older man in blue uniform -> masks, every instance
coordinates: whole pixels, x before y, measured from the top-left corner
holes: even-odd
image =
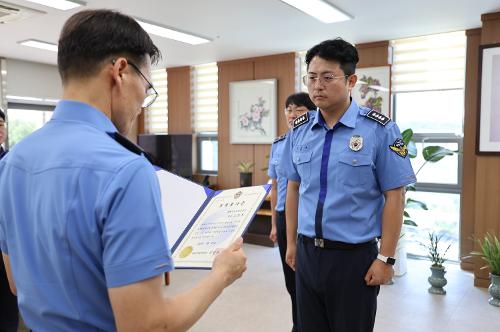
[[[296,270],[299,331],[367,332],[373,330],[379,286],[390,280],[393,273],[394,255],[401,228],[404,203],[405,186],[416,181],[399,129],[390,119],[381,114],[359,106],[350,97],[350,93],[356,82],[355,69],[358,58],[356,49],[350,44],[341,39],[324,41],[308,51],[306,57],[308,72],[304,79],[311,98],[318,108],[318,112],[309,112],[295,120],[293,130],[287,139],[288,148],[284,149],[283,161],[288,183],[286,205],[287,233],[287,263]],[[380,238],[380,254],[377,247],[377,238]]]
[[[76,13],[65,24],[59,40],[58,65],[63,84],[63,100],[57,105],[52,118],[45,126],[20,142],[0,162],[0,244],[12,292],[18,294],[20,310],[27,326],[35,331],[127,331],[188,330],[222,291],[245,271],[245,259],[240,242],[221,252],[215,259],[212,271],[195,287],[175,297],[167,298],[162,287],[162,275],[173,268],[161,206],[159,185],[153,168],[140,149],[124,137],[142,108],[150,106],[157,94],[149,80],[151,62],[159,58],[159,52],[148,35],[133,18],[108,10],[89,10]]]

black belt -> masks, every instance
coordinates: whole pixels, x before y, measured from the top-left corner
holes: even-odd
[[[325,239],[317,238],[312,238],[299,234],[298,238],[305,243],[311,243],[316,247],[328,249],[347,250],[353,250],[373,245],[377,243],[377,239],[374,239],[367,242],[355,244],[338,241],[333,241]]]

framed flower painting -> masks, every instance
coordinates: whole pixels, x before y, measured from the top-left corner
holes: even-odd
[[[267,144],[273,142],[277,134],[277,79],[266,79],[264,80],[259,80],[230,82],[229,87],[230,111],[230,144]]]
[[[360,106],[364,106],[379,112],[389,117],[391,116],[390,107],[390,66],[383,66],[379,67],[356,68],[357,82],[352,91],[352,97]]]

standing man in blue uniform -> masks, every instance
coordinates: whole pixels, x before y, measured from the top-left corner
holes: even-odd
[[[293,327],[292,331],[297,331],[297,320],[295,282],[295,273],[288,265],[285,260],[286,250],[286,232],[285,205],[287,181],[284,175],[282,165],[282,160],[283,150],[286,146],[285,141],[287,133],[277,138],[273,143],[269,160],[268,175],[272,179],[271,202],[272,218],[271,216],[272,226],[269,239],[278,244],[285,280],[285,284],[288,292],[291,298],[292,307]],[[310,99],[307,93],[302,92],[290,95],[285,102],[285,113],[288,129],[292,128],[295,119],[305,113],[316,108]]]
[[[12,292],[17,293],[20,309],[27,326],[36,331],[187,331],[222,291],[244,273],[246,259],[241,248],[241,240],[221,252],[215,259],[212,271],[195,287],[173,298],[164,297],[161,276],[173,268],[161,207],[159,186],[153,167],[139,148],[122,136],[128,132],[141,110],[154,102],[157,94],[150,81],[150,67],[161,55],[148,35],[133,18],[108,10],[90,10],[77,12],[65,23],[59,39],[58,66],[63,84],[63,100],[58,103],[51,120],[42,128],[18,143],[0,162],[0,244]]]
[[[18,312],[17,299],[10,290],[7,276],[3,261],[4,260],[0,259],[0,332],[17,332],[18,326]],[[0,108],[0,158],[1,160],[8,151],[2,146],[6,140],[7,134],[5,112]],[[0,210],[3,204],[0,200]]]
[[[359,106],[349,96],[356,82],[355,69],[358,59],[357,51],[352,45],[341,39],[325,41],[311,48],[306,54],[307,74],[303,78],[311,98],[318,108],[318,112],[309,112],[295,120],[293,130],[288,138],[283,157],[285,172],[288,179],[286,206],[287,234],[287,262],[296,272],[299,331],[369,332],[373,330],[379,286],[390,280],[393,274],[394,255],[401,228],[404,203],[405,186],[416,181],[399,129],[390,119],[381,114]],[[380,255],[377,246],[377,238],[380,238]]]

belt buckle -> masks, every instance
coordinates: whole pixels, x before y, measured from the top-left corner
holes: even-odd
[[[324,240],[320,238],[314,238],[314,243],[315,247],[325,248],[324,247]]]

